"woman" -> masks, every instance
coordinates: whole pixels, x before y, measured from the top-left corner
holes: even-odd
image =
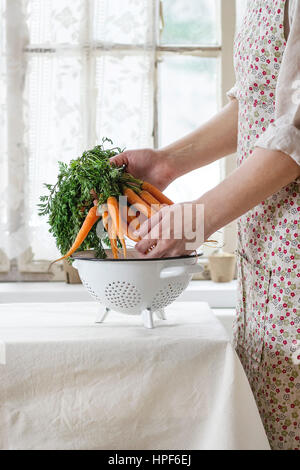
[[[192,204],[201,203],[205,205],[204,235],[206,239],[221,227],[238,218],[238,265],[239,297],[235,327],[235,345],[255,396],[272,449],[300,449],[300,369],[294,354],[300,342],[299,289],[299,234],[300,115],[300,0],[250,0],[245,18],[235,44],[235,64],[237,83],[229,94],[231,101],[218,115],[190,135],[161,150],[144,150],[128,151],[112,159],[118,165],[126,164],[130,173],[143,178],[163,189],[179,176],[238,150],[238,169],[220,184]],[[160,240],[151,235],[138,243],[137,248],[146,257],[176,256],[185,253],[185,240],[172,239]],[[162,211],[154,221],[158,226],[162,225],[166,214]],[[142,226],[140,234],[144,238],[150,227]],[[168,211],[174,211],[173,205]]]

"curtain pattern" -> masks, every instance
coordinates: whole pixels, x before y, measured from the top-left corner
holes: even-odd
[[[1,194],[0,203],[0,248],[11,258],[19,256],[31,247],[36,259],[51,259],[57,254],[54,241],[49,235],[46,221],[38,217],[36,207],[39,197],[44,192],[42,182],[53,183],[57,176],[57,160],[67,161],[80,155],[84,149],[92,147],[105,136],[113,139],[115,144],[121,147],[140,147],[152,145],[153,101],[153,82],[156,0],[56,0],[0,0],[1,15],[0,48],[0,190]],[[9,98],[13,88],[8,86],[12,77],[18,90],[14,99],[19,101],[19,105],[15,108]],[[12,27],[16,38],[11,48],[6,48],[7,38]],[[17,27],[10,24],[12,17],[18,18]],[[14,142],[15,148],[6,142]]]

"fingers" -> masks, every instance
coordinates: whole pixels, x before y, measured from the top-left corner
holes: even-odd
[[[156,240],[142,239],[136,246],[136,248],[139,252],[145,258],[158,258],[167,257],[168,255],[168,246],[169,244],[162,240]]]
[[[150,258],[157,257],[163,257],[167,252],[170,246],[171,240],[162,240],[162,221],[166,213],[171,209],[168,206],[164,207],[152,217],[144,222],[141,226],[141,228],[135,232],[142,240],[136,245],[136,249],[142,254],[146,257]]]
[[[169,246],[168,241],[164,240],[159,240],[155,247],[149,251],[148,252],[145,257],[146,258],[164,258],[169,257]]]
[[[148,254],[149,250],[154,246],[157,244],[157,240],[143,239],[137,243],[135,247],[140,253],[145,255]]]
[[[174,240],[159,240],[155,246],[143,256],[146,258],[172,258],[191,254],[193,251],[186,251],[184,244]]]
[[[115,165],[118,167],[120,167],[125,164],[126,165],[128,165],[128,152],[124,152],[122,153],[110,158],[110,163]]]
[[[169,206],[167,206],[162,208],[162,209],[149,219],[148,219],[142,224],[140,228],[136,233],[135,235],[140,237],[141,238],[145,238],[148,234],[148,238],[156,239],[160,237],[159,230],[159,225],[162,219],[169,210]],[[148,233],[151,232],[151,234]]]
[[[174,246],[174,240],[158,240],[157,242],[153,247],[153,240],[151,240],[149,244],[150,245],[147,251],[143,253],[144,257],[148,259],[173,257],[179,256],[184,253],[178,252],[178,251]],[[143,246],[146,246],[146,242],[145,245]]]

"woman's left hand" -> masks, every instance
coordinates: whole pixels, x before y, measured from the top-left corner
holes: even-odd
[[[136,248],[142,256],[149,258],[154,258],[175,257],[190,254],[198,248],[204,242],[204,213],[202,204],[194,202],[175,204],[171,206],[165,206],[150,219],[144,222],[136,233],[142,240],[136,244]]]

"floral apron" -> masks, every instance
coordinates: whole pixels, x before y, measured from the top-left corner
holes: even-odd
[[[295,181],[241,217],[238,222],[238,271],[239,297],[234,331],[236,349],[249,379],[272,449],[300,449],[300,368],[299,364],[300,326],[299,299],[299,212],[300,214],[299,182]],[[275,119],[276,85],[286,43],[284,35],[284,20],[285,0],[250,0],[248,4],[247,14],[240,32],[237,36],[235,46],[235,64],[237,80],[237,97],[239,101],[239,121],[238,162],[239,166],[252,153],[259,137]]]

